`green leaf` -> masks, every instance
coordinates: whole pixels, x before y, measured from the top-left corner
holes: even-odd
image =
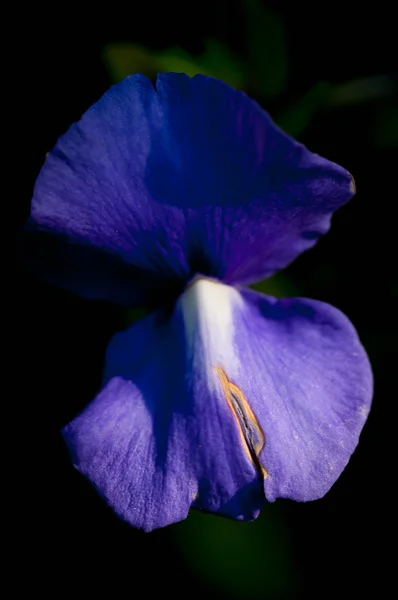
[[[396,93],[397,87],[393,77],[388,75],[380,75],[376,76],[361,78],[343,83],[335,86],[331,93],[329,101],[332,106],[340,106],[355,105],[377,100],[392,96]]]
[[[242,88],[245,83],[244,69],[242,64],[236,59],[226,47],[216,40],[206,40],[205,49],[202,55],[195,57],[181,48],[171,48],[158,52],[153,52],[140,45],[131,43],[115,43],[109,44],[103,48],[103,59],[113,82],[117,82],[133,73],[142,73],[150,77],[155,77],[158,72],[170,72],[185,73],[190,76],[201,74],[214,77],[223,81],[236,88]]]
[[[287,49],[282,20],[277,14],[265,8],[259,0],[245,0],[244,5],[247,36],[247,43],[250,77],[250,87],[254,94],[266,97],[278,95],[285,91],[287,82],[288,68]]]
[[[284,131],[293,136],[296,137],[302,133],[316,113],[319,110],[327,104],[333,85],[326,82],[318,82],[302,97],[297,101],[295,105],[279,116],[276,120],[278,124]]]
[[[213,39],[209,39],[205,41],[205,50],[200,59],[200,63],[203,69],[206,69],[212,76],[221,80],[235,88],[244,89],[247,84],[247,78],[245,66],[237,57],[233,55],[229,49],[217,40]]]
[[[126,42],[124,43],[113,43],[106,45],[103,49],[102,54],[103,60],[113,83],[117,83],[132,73],[143,73],[150,77],[156,75],[159,69],[156,55],[152,54],[145,48],[137,44]]]
[[[174,526],[174,534],[178,543],[182,545],[185,558],[205,581],[214,588],[232,598],[273,598],[288,594],[295,586],[295,575],[290,561],[289,546],[283,525],[283,517],[279,507],[275,505],[267,505],[258,519],[252,523],[234,521],[192,510],[187,520]]]
[[[186,73],[187,75],[191,77],[199,73],[210,76],[212,76],[211,69],[208,69],[206,65],[203,65],[201,59],[194,57],[189,53],[179,48],[171,48],[156,54],[156,59],[159,66],[159,71],[164,72]]]
[[[139,308],[128,309],[121,312],[122,316],[122,320],[123,324],[127,327],[147,316],[148,310],[144,308],[139,307]]]
[[[398,107],[392,106],[378,114],[373,125],[373,140],[378,147],[397,148],[398,146]]]
[[[300,295],[298,288],[284,273],[278,273],[263,281],[254,284],[249,287],[257,291],[277,298],[292,297]]]

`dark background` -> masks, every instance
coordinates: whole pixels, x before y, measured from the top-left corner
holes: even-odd
[[[345,166],[355,177],[358,195],[335,215],[331,232],[265,288],[279,295],[295,294],[320,299],[339,307],[352,320],[369,354],[375,375],[375,401],[358,447],[344,473],[323,500],[303,505],[281,500],[266,507],[255,524],[236,523],[194,512],[185,522],[146,535],[120,522],[72,467],[58,431],[94,396],[99,386],[105,347],[112,333],[126,325],[126,317],[116,308],[101,302],[89,302],[33,278],[19,264],[16,284],[15,321],[18,351],[16,375],[16,415],[10,427],[15,464],[11,498],[13,540],[9,548],[17,588],[56,599],[71,590],[75,595],[125,597],[162,596],[228,598],[316,598],[357,595],[374,590],[381,599],[394,589],[395,564],[389,542],[395,547],[396,423],[395,346],[397,342],[396,309],[398,288],[396,262],[397,144],[392,75],[397,64],[394,16],[386,1],[356,10],[347,3],[320,3],[315,10],[310,3],[262,2],[282,24],[288,69],[285,84],[278,90],[263,90],[256,66],[246,67],[255,76],[243,86],[277,121],[289,123],[308,148]],[[202,55],[206,38],[216,39],[244,61],[254,33],[246,22],[245,2],[211,1],[184,4],[110,3],[102,8],[98,3],[86,11],[72,9],[68,4],[24,13],[17,35],[16,67],[20,86],[18,118],[22,148],[18,162],[19,175],[12,186],[18,226],[27,219],[34,182],[45,156],[62,133],[108,88],[115,76],[104,58],[104,46],[120,41],[137,43],[158,53],[178,46],[196,58]],[[330,85],[325,98],[315,95],[303,127],[293,110],[320,81]],[[370,82],[346,100],[341,86],[362,78]],[[272,65],[264,76],[272,77],[280,66],[263,56]]]

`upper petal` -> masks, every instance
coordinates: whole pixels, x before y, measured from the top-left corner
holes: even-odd
[[[141,273],[145,272],[147,288],[160,275],[176,282],[186,281],[198,272],[231,282],[249,282],[269,275],[295,258],[299,253],[313,245],[318,237],[329,229],[331,213],[352,196],[352,177],[341,167],[312,153],[283,133],[254,101],[216,80],[202,76],[191,78],[181,74],[159,75],[155,91],[149,80],[140,75],[131,76],[112,88],[73,125],[49,154],[37,180],[32,201],[31,227],[65,236],[68,241],[89,246],[135,267],[131,281],[139,284]],[[61,264],[66,276],[69,264],[69,256],[67,252]],[[104,296],[100,289],[94,289],[92,295]],[[104,258],[104,271],[109,269]]]

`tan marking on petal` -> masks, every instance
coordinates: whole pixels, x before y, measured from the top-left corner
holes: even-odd
[[[350,191],[352,194],[356,194],[356,184],[354,179],[352,176],[350,184]]]
[[[263,478],[268,477],[268,471],[261,464],[259,460],[259,455],[265,444],[265,435],[256,417],[239,387],[232,383],[228,378],[225,372],[220,366],[216,366],[215,370],[220,380],[229,407],[237,423],[241,440],[246,453],[248,457]],[[256,439],[252,438],[254,433]]]

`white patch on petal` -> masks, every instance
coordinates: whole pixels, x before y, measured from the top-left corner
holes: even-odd
[[[368,406],[364,405],[365,406],[360,407],[358,413],[359,411],[360,416],[364,419],[366,419],[369,413],[370,409]]]
[[[232,305],[243,302],[238,290],[210,279],[198,278],[184,293],[179,300],[182,311],[185,327],[188,350],[190,357],[194,362],[194,367],[203,370],[208,373],[208,382],[215,382],[214,373],[215,366],[219,365],[231,374],[237,374],[239,365],[234,348],[234,334]]]

